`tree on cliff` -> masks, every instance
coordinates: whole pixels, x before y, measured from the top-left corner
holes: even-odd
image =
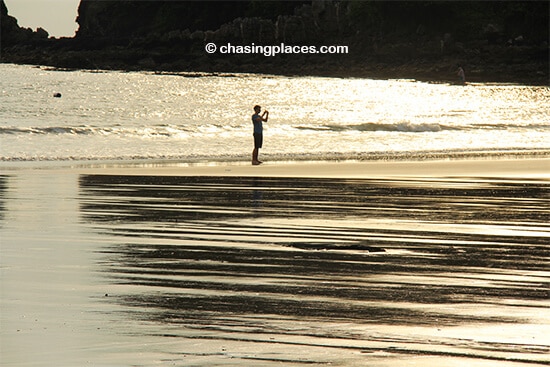
[[[416,72],[449,74],[450,67],[460,59],[465,60],[481,74],[504,75],[503,71],[542,80],[548,75],[549,1],[385,1],[371,0],[249,1],[81,0],[78,11],[78,31],[73,39],[49,39],[45,42],[37,40],[47,32],[35,32],[18,27],[16,19],[8,15],[4,0],[0,0],[2,20],[2,62],[43,64],[69,68],[98,68],[135,70],[276,72],[323,73],[329,68],[345,75],[352,65],[356,70],[377,69],[399,70],[404,65],[410,65],[406,76]],[[350,52],[344,58],[340,55],[281,55],[269,58],[258,55],[218,55],[204,53],[205,42],[225,42],[262,45],[283,43],[305,45],[349,45]]]
[[[357,30],[387,35],[404,36],[421,32],[432,34],[453,33],[455,37],[465,41],[477,38],[486,31],[487,25],[492,24],[494,30],[501,33],[503,37],[513,37],[522,36],[536,43],[548,40],[549,14],[549,1],[543,1],[375,1],[349,1],[351,21]]]
[[[291,14],[295,8],[309,1],[173,1],[159,0],[153,1],[109,0],[105,1],[87,0],[81,0],[78,10],[77,22],[80,26],[76,34],[76,38],[104,37],[122,40],[127,40],[133,37],[143,37],[154,34],[161,35],[171,31],[188,29],[192,32],[198,30],[216,30],[222,25],[240,17],[262,17],[268,19],[273,19],[282,14]]]

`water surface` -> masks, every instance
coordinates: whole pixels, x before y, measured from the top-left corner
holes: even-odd
[[[1,177],[2,282],[0,353],[3,366],[57,365],[132,366],[172,365],[181,366],[333,365],[350,366],[513,366],[550,364],[548,246],[549,191],[548,180],[483,178],[398,179],[312,179],[124,176],[65,173],[46,171],[16,171]]]
[[[1,161],[56,160],[171,159],[185,162],[249,160],[253,144],[251,116],[253,106],[259,104],[270,110],[270,120],[266,124],[263,157],[271,160],[382,159],[405,157],[421,158],[432,155],[525,154],[547,154],[550,150],[550,91],[549,87],[497,84],[472,84],[464,86],[419,82],[412,80],[384,80],[300,77],[242,74],[233,75],[159,74],[139,72],[56,71],[37,67],[0,64],[0,94],[2,101],[0,108]],[[61,93],[62,98],[53,98],[54,93]]]

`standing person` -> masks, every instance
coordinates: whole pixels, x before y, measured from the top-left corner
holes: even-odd
[[[266,109],[260,116],[261,108],[258,104],[254,108],[255,113],[252,116],[252,121],[254,126],[253,130],[254,142],[254,149],[252,153],[252,165],[258,165],[262,163],[258,158],[259,153],[259,149],[262,148],[263,140],[263,123],[268,121],[269,112]]]
[[[459,79],[459,83],[464,85],[465,83],[466,85],[465,78],[465,74],[464,70],[460,64],[458,66],[457,74]]]

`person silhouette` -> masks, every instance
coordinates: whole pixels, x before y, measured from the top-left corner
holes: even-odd
[[[465,79],[465,74],[464,70],[460,64],[458,66],[457,75],[459,79],[459,83],[462,84],[466,84]]]
[[[253,107],[255,112],[252,116],[253,128],[254,144],[254,148],[252,154],[252,165],[258,165],[264,163],[258,160],[259,153],[259,149],[262,148],[263,142],[263,122],[268,122],[269,113],[266,109],[260,116],[261,106],[257,105]]]

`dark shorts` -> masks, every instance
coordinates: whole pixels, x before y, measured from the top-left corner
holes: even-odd
[[[257,149],[262,148],[263,140],[263,134],[259,134],[255,133],[253,134],[254,138],[254,148]]]

